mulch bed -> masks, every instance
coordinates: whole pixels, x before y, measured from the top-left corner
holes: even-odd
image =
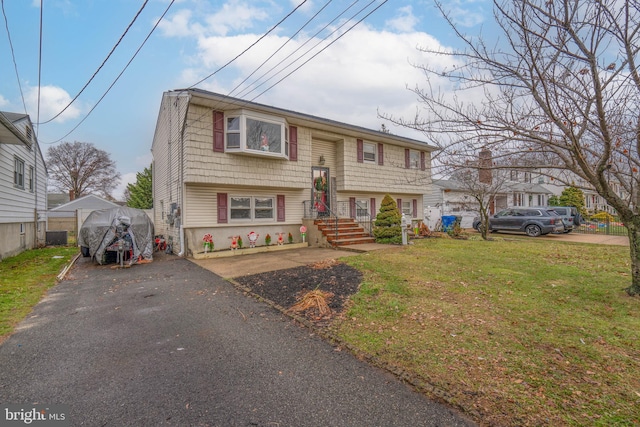
[[[362,280],[362,273],[356,269],[336,260],[325,260],[317,263],[290,269],[274,271],[236,278],[235,281],[248,288],[254,293],[277,304],[288,311],[309,292],[317,290],[333,294],[325,299],[330,310],[329,314],[322,315],[319,309],[313,307],[298,313],[319,326],[327,326],[332,318],[341,314],[350,296],[356,293]]]

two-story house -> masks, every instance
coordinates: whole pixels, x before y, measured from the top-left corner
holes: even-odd
[[[47,173],[43,156],[34,133],[32,124],[28,115],[0,111],[0,260],[44,244],[46,235],[46,189]]]
[[[374,218],[386,193],[394,197],[405,215],[422,219],[424,207],[423,193],[429,192],[431,152],[436,148],[420,141],[292,111],[233,98],[197,89],[166,91],[162,98],[152,146],[154,215],[156,233],[164,235],[174,252],[189,256],[202,251],[204,234],[213,236],[215,250],[230,248],[235,235],[242,237],[246,246],[248,234],[259,236],[256,245],[264,245],[268,233],[274,241],[281,232],[287,239],[290,232],[296,243],[302,241],[300,229],[306,217],[328,216]]]

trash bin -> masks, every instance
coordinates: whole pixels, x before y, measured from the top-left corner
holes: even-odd
[[[442,216],[441,219],[442,225],[442,229],[444,232],[448,232],[453,229],[454,226],[456,221],[456,216],[450,215],[448,216]]]

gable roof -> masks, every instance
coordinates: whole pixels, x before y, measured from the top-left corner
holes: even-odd
[[[90,194],[68,202],[58,206],[49,210],[50,212],[63,211],[74,211],[78,209],[91,209],[95,210],[111,208],[119,206],[117,204],[107,200],[95,195]]]
[[[360,138],[367,136],[374,139],[392,140],[402,146],[417,146],[424,151],[435,151],[440,149],[422,141],[362,127],[294,111],[253,102],[195,88],[181,89],[165,92],[165,96],[183,96],[187,93],[193,103],[211,108],[212,110],[247,109],[286,117],[288,122],[295,125],[301,125],[330,131],[340,128],[343,133]]]
[[[0,111],[0,143],[15,144],[22,144],[31,147],[32,143],[14,124],[17,121],[24,119],[28,115]]]

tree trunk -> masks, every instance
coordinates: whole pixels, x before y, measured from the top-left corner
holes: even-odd
[[[626,223],[628,231],[630,249],[632,272],[632,284],[624,290],[631,296],[640,296],[640,225],[639,227],[640,220],[636,219],[637,220]]]

